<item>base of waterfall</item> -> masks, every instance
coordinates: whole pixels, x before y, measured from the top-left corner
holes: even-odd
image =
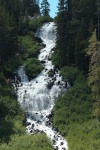
[[[41,38],[43,42],[46,46],[45,48],[41,49],[38,59],[40,60],[44,68],[42,72],[35,78],[33,80],[29,81],[23,66],[20,66],[18,70],[18,74],[21,80],[21,82],[17,82],[17,77],[14,85],[16,93],[18,97],[18,101],[23,109],[26,113],[26,133],[29,134],[46,133],[46,135],[50,138],[55,150],[68,150],[68,147],[67,142],[64,138],[59,132],[54,129],[52,122],[52,111],[55,103],[55,99],[65,91],[65,84],[62,79],[60,75],[58,70],[54,71],[52,70],[55,70],[50,58],[53,52],[52,50],[55,46],[56,36],[56,28],[53,22],[49,23],[47,23],[42,26],[37,32],[37,37]],[[52,72],[54,74],[51,76]]]

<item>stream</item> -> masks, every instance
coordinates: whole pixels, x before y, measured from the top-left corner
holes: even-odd
[[[55,150],[68,150],[68,147],[67,142],[64,138],[60,133],[56,131],[52,124],[52,110],[54,106],[55,100],[55,98],[62,94],[65,90],[65,84],[62,79],[62,75],[60,77],[59,70],[55,69],[54,65],[52,64],[51,57],[53,50],[51,50],[55,47],[56,37],[56,28],[53,22],[49,22],[51,23],[46,23],[37,31],[36,36],[42,39],[44,44],[46,45],[46,47],[40,50],[40,55],[39,53],[38,59],[42,62],[44,62],[42,64],[44,67],[43,71],[35,78],[30,81],[28,79],[27,75],[26,75],[24,70],[24,66],[20,66],[18,70],[18,74],[21,79],[21,82],[18,82],[16,77],[14,86],[18,99],[18,101],[24,110],[26,114],[26,133],[29,134],[46,133],[46,134],[50,139]],[[48,73],[51,70],[55,71],[54,72],[54,76],[49,78]]]

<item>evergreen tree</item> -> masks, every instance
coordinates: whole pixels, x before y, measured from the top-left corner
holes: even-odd
[[[89,41],[89,46],[87,50],[87,54],[90,58],[89,71],[89,75],[88,80],[89,78],[89,84],[91,87],[93,98],[94,102],[93,111],[94,109],[94,114],[98,119],[99,117],[99,122],[100,120],[100,43],[98,40],[97,42],[96,35],[96,31],[95,31]]]
[[[58,10],[57,25],[57,38],[56,47],[56,51],[58,59],[59,60],[58,65],[60,68],[64,66],[66,63],[66,54],[67,56],[66,51],[66,30],[67,16],[67,6],[65,2],[65,0],[59,0],[58,6]]]
[[[49,16],[50,9],[50,5],[47,0],[43,0],[41,4],[41,14],[44,16]]]
[[[0,6],[0,61],[1,61],[0,63],[3,64],[8,58],[9,57],[15,54],[15,52],[17,49],[17,27],[14,19],[11,17],[10,16],[6,11],[5,8]]]

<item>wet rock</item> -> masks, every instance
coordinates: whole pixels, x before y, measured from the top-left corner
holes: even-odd
[[[60,145],[63,145],[65,143],[61,142]]]
[[[32,124],[30,122],[26,122],[25,125],[28,126]]]
[[[49,126],[53,124],[49,121],[46,121],[46,126]]]
[[[43,42],[41,38],[37,37],[34,37],[34,40],[39,43],[42,43]]]
[[[49,78],[50,77],[53,77],[55,73],[55,72],[52,68],[48,73]]]
[[[40,132],[37,128],[34,132],[34,134],[36,134],[40,133]]]
[[[58,70],[56,66],[54,68],[54,72],[57,72],[58,74]]]
[[[60,85],[60,81],[58,81],[58,85]]]
[[[30,133],[33,133],[33,130],[30,130]]]
[[[36,122],[40,124],[42,122],[39,120]]]
[[[51,140],[53,141],[53,145],[54,144],[57,142],[55,140]]]
[[[34,128],[34,124],[32,124],[32,128]]]
[[[51,119],[53,118],[53,114],[52,113],[48,115],[48,118]]]
[[[53,77],[52,80],[55,81],[56,81],[56,77]]]
[[[47,83],[47,88],[50,89],[51,89],[54,84],[54,81],[49,81],[48,85]]]
[[[41,132],[40,130],[40,133],[44,133],[43,129]]]
[[[58,146],[56,146],[55,150],[58,150]]]
[[[47,63],[43,60],[39,62],[43,64],[45,63]]]
[[[47,69],[46,67],[45,71],[49,70]]]
[[[63,147],[62,150],[66,150],[67,149]]]

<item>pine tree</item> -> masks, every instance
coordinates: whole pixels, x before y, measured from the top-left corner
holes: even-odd
[[[60,68],[64,66],[66,63],[67,54],[66,49],[66,32],[67,18],[67,9],[68,11],[67,6],[66,0],[59,0],[58,6],[58,10],[57,25],[57,37],[56,48],[56,52],[58,57],[59,63],[58,65]]]
[[[16,27],[15,19],[14,19],[9,15],[10,14],[6,12],[5,8],[0,6],[0,61],[1,61],[0,63],[3,64],[6,59],[7,62],[8,57],[9,57],[15,54],[17,47],[17,25]]]
[[[89,81],[89,85],[91,86],[92,95],[93,95],[94,104],[93,106],[94,114],[98,119],[99,117],[99,122],[100,120],[100,42],[98,41],[97,40],[96,35],[96,31],[95,31],[89,41],[89,46],[87,50],[87,54],[90,58],[89,73],[89,78],[88,76]]]
[[[41,4],[41,14],[44,16],[49,16],[50,9],[50,5],[47,0],[43,0]]]

